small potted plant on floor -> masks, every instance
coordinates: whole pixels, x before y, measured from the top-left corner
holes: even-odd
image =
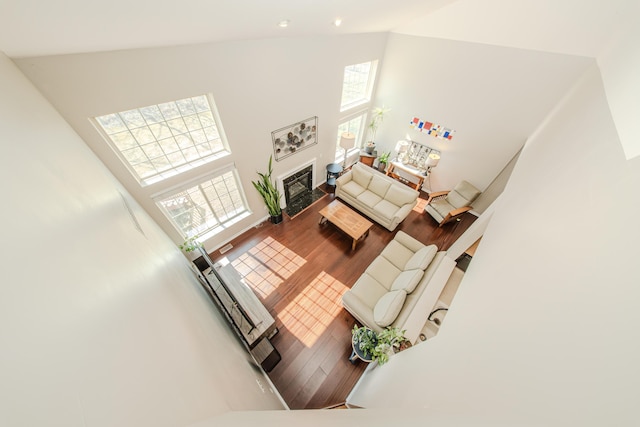
[[[252,181],[252,183],[263,199],[267,207],[270,217],[271,222],[275,224],[282,222],[282,210],[280,205],[281,195],[276,185],[272,180],[272,156],[270,156],[268,167],[268,172],[265,174],[258,172],[260,180],[256,181]]]
[[[382,332],[378,333],[364,326],[359,327],[355,324],[352,333],[352,338],[353,348],[360,359],[370,362],[374,361],[381,365],[385,364],[389,359],[389,355],[396,349],[400,348],[400,345],[406,341],[404,334],[405,331],[398,328],[385,328]]]
[[[390,152],[385,152],[379,156],[378,161],[378,170],[384,173],[389,162],[389,160]]]

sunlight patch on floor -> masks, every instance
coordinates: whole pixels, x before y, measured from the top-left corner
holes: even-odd
[[[308,286],[292,300],[278,316],[287,329],[307,347],[312,347],[318,339],[342,310],[341,297],[348,288],[342,283],[325,272],[321,272]]]
[[[260,297],[265,298],[269,295],[281,284],[303,265],[307,262],[305,259],[299,256],[271,237],[267,237],[241,256],[232,262],[233,266],[243,278],[246,282]]]
[[[420,197],[419,196],[417,200],[417,204],[413,209],[413,211],[421,214],[424,210],[424,208],[426,205],[427,199],[424,199]]]

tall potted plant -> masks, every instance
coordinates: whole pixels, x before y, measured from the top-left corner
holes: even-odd
[[[371,120],[368,126],[370,131],[370,139],[367,143],[365,147],[365,151],[370,154],[372,153],[375,148],[375,138],[377,130],[383,120],[385,115],[390,109],[383,107],[377,107],[372,111]]]
[[[275,224],[282,222],[282,210],[280,205],[281,195],[276,185],[272,180],[272,156],[270,156],[268,167],[268,172],[265,174],[258,172],[260,179],[256,181],[252,181],[253,185],[262,197],[267,207],[270,217],[271,222]]]

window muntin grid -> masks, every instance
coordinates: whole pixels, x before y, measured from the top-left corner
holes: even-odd
[[[241,186],[234,170],[229,170],[214,176],[210,175],[194,185],[182,190],[155,198],[156,204],[172,223],[186,238],[205,234],[226,223],[230,222],[241,215],[248,212],[247,206],[241,190]]]
[[[206,95],[198,96],[96,117],[95,121],[109,139],[113,147],[132,173],[143,186],[160,181],[213,160],[228,151],[221,135],[212,104]]]
[[[355,138],[354,147],[348,150],[348,153],[355,149],[359,149],[361,146],[365,128],[366,111],[357,116],[344,121],[339,124],[338,129],[336,143],[336,152],[335,159],[343,158],[345,151],[340,145],[340,141],[341,135],[345,132],[350,132],[355,134]]]
[[[343,86],[340,111],[344,111],[370,101],[377,63],[377,60],[363,63],[346,66],[344,70]]]

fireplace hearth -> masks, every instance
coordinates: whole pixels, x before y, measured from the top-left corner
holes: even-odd
[[[287,177],[282,180],[286,205],[285,212],[290,218],[298,214],[325,195],[323,191],[313,188],[313,165],[310,165]]]

